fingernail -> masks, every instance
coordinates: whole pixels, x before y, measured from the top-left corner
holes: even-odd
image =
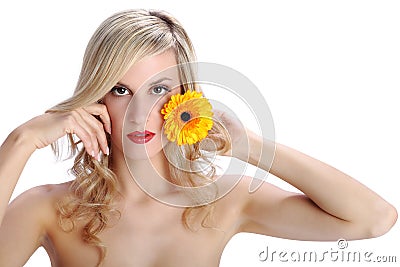
[[[92,150],[91,155],[94,159],[95,156],[95,154],[94,150]]]
[[[108,146],[106,149],[106,153],[104,153],[108,156],[110,152]]]
[[[101,162],[100,161],[101,159],[100,158],[100,153],[98,153],[97,157],[97,161]]]

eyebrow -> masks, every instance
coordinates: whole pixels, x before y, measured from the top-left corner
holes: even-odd
[[[163,77],[159,79],[150,83],[150,86],[155,85],[163,81],[167,80],[171,81],[172,79],[167,77]]]
[[[159,79],[154,81],[149,84],[151,86],[155,85],[161,82],[166,80],[171,81],[172,79],[167,77],[163,77]],[[132,91],[129,87],[129,86],[126,85],[120,82],[119,82],[116,84],[124,87]]]

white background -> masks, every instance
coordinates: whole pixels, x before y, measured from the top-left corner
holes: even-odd
[[[92,33],[105,18],[118,11],[130,8],[150,8],[163,9],[173,14],[185,27],[193,41],[200,61],[216,62],[234,68],[248,77],[259,87],[266,99],[274,117],[277,142],[285,144],[326,162],[354,177],[381,195],[400,210],[398,193],[400,136],[399,118],[400,106],[396,92],[400,86],[400,4],[396,1],[265,1],[263,5],[249,1],[238,2],[230,1],[67,1],[27,1],[2,1],[0,8],[1,40],[0,45],[0,140],[4,140],[10,131],[25,121],[70,96],[76,83],[85,46]],[[324,243],[291,241],[250,234],[241,234],[234,237],[224,251],[220,266],[266,266],[272,263],[258,261],[258,254],[268,246],[271,251],[316,251],[320,253],[337,249],[335,242]],[[71,162],[55,163],[50,149],[46,148],[36,152],[29,161],[14,192],[13,198],[28,188],[45,183],[59,183],[67,180],[66,169]],[[349,242],[348,251],[370,251],[377,255],[396,256],[399,263],[399,223],[388,233],[380,238]],[[44,251],[40,248],[25,266],[50,266]],[[276,178],[269,176],[270,182],[287,187]],[[275,259],[272,265],[287,266],[292,262],[280,263]],[[379,264],[370,263],[364,266],[374,266]],[[309,264],[295,263],[301,267]],[[331,265],[342,265],[337,262]]]

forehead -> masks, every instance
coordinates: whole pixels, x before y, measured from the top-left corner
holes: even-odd
[[[174,51],[171,49],[162,53],[152,56],[146,57],[141,60],[133,65],[125,74],[119,82],[130,87],[132,89],[136,90],[145,83],[150,83],[153,81],[159,80],[161,78],[167,77],[173,80],[179,79],[178,74],[178,70],[176,67],[177,63]]]

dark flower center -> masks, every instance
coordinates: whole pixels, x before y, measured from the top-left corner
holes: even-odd
[[[180,114],[182,115],[180,116],[182,121],[186,122],[190,120],[191,117],[189,113],[188,112],[184,112]]]

